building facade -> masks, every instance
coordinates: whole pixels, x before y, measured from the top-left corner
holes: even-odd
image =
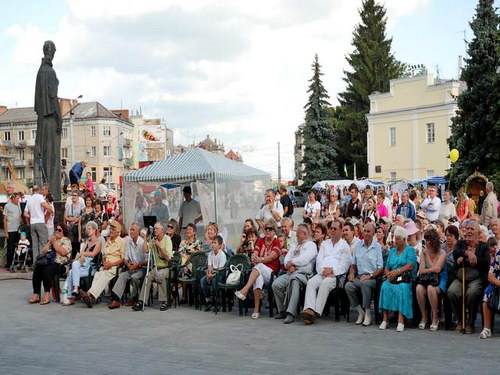
[[[447,140],[451,133],[451,120],[458,108],[457,99],[464,85],[460,81],[435,79],[431,73],[412,77],[390,80],[390,91],[386,93],[375,93],[369,96],[370,102],[370,111],[368,115],[367,152],[369,171],[369,178],[384,181],[411,180],[445,175],[450,166],[448,145]]]
[[[97,102],[79,103],[73,100],[61,99],[61,111],[63,118],[63,124],[61,144],[61,157],[63,166],[66,165],[65,169],[68,173],[73,164],[83,160],[87,161],[86,172],[90,171],[95,182],[105,177],[112,188],[119,184],[120,178],[126,170],[133,169],[135,165],[132,147],[133,143],[134,126],[128,119],[128,111],[124,110],[114,113]],[[34,150],[37,122],[37,116],[32,107],[14,108],[7,109],[0,114],[0,138],[2,149],[2,158],[0,158],[0,168],[4,179],[16,179],[23,180],[28,186],[33,183]]]

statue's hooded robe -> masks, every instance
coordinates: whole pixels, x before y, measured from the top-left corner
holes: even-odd
[[[60,198],[60,168],[61,163],[60,154],[62,124],[62,120],[58,97],[58,87],[59,83],[50,58],[43,58],[37,76],[35,94],[35,105],[34,109],[38,116],[34,156],[35,166],[35,181],[37,184],[44,183],[48,183],[49,189],[56,201]]]

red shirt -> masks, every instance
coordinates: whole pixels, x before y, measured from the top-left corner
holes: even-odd
[[[279,256],[268,263],[263,263],[274,271],[279,270],[280,264],[279,257],[280,253],[280,249],[281,245],[279,239],[274,238],[270,246],[267,246],[265,242],[265,238],[259,238],[255,246],[254,253],[260,257],[264,257],[274,252]]]

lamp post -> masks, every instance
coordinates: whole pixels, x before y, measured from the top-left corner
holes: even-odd
[[[75,100],[80,99],[84,96],[83,95],[79,95],[79,96],[71,101],[70,116],[70,129],[71,149],[71,160],[72,160],[71,164],[71,168],[72,168],[76,161],[75,160],[74,139],[73,122],[74,118],[74,114],[73,110],[76,106],[77,105],[73,105],[73,101],[77,101]]]

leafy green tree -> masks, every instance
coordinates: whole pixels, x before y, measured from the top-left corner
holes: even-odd
[[[368,176],[367,153],[367,136],[368,126],[366,116],[370,108],[369,95],[376,91],[381,92],[389,92],[389,80],[402,76],[406,69],[405,65],[397,61],[391,51],[392,38],[386,38],[386,11],[384,7],[373,0],[364,0],[360,12],[361,22],[355,27],[352,44],[355,50],[346,57],[353,71],[344,71],[345,76],[346,88],[344,92],[339,94],[340,110],[336,111],[338,121],[334,127],[339,139],[337,143],[338,158],[336,162],[339,167],[346,163],[350,171],[355,162],[359,176]]]
[[[334,163],[336,157],[335,144],[335,137],[333,129],[329,121],[328,112],[330,106],[328,93],[323,85],[321,78],[322,74],[317,54],[316,54],[312,65],[313,75],[309,81],[310,83],[308,91],[309,97],[307,104],[304,106],[305,110],[305,124],[303,132],[304,142],[304,157],[303,157],[305,177],[303,187],[308,189],[316,182],[320,180],[330,179],[334,179],[338,177],[337,169]]]
[[[464,68],[461,74],[461,80],[466,83],[466,88],[458,98],[458,108],[457,115],[452,119],[451,136],[448,140],[450,149],[457,148],[460,154],[459,160],[453,164],[449,172],[449,177],[453,187],[461,187],[469,175],[478,171],[497,180],[499,175],[494,176],[496,172],[500,170],[500,156],[499,152],[500,142],[500,70],[500,50],[499,17],[494,8],[494,0],[480,0],[476,8],[476,13],[470,25],[474,36],[468,47]]]

